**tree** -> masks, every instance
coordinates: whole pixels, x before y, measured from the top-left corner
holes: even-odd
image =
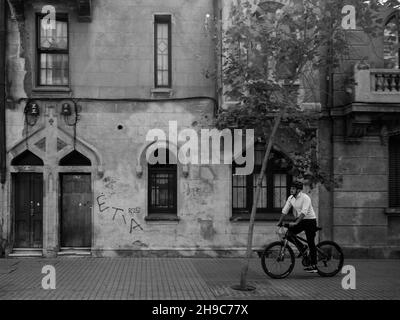
[[[297,84],[302,83],[307,87],[316,71],[324,69],[331,74],[331,70],[338,67],[343,56],[348,55],[351,47],[344,25],[344,19],[350,19],[348,25],[355,25],[371,37],[376,37],[381,21],[379,14],[381,10],[392,9],[399,6],[398,0],[386,1],[373,0],[364,2],[356,0],[294,0],[288,5],[282,5],[268,1],[259,1],[239,0],[231,8],[229,25],[223,32],[222,42],[224,94],[228,100],[235,102],[233,106],[219,112],[216,121],[217,128],[227,128],[254,129],[256,136],[262,137],[268,142],[260,174],[257,180],[255,196],[251,211],[245,262],[242,269],[239,289],[248,290],[247,275],[251,256],[255,216],[263,178],[265,174],[277,131],[283,128],[292,132],[302,142],[312,146],[314,142],[312,122],[318,118],[318,114],[302,111]],[[309,152],[304,155],[297,154],[292,164],[298,178],[316,182],[327,183],[324,173],[320,171],[316,162],[311,159],[313,152]],[[315,95],[312,89],[308,87],[307,94]],[[345,7],[351,9],[348,14],[342,12]]]

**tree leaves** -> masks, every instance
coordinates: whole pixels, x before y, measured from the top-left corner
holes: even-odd
[[[357,13],[357,28],[372,37],[383,31],[381,25],[383,21],[379,14],[381,10],[393,9],[400,4],[398,0],[389,0],[384,3],[378,0],[371,0],[367,2],[356,0],[293,0],[294,5],[278,6],[258,6],[246,0],[232,6],[230,13],[231,25],[223,32],[223,75],[224,93],[227,100],[236,102],[234,106],[219,112],[215,125],[220,128],[233,128],[254,129],[256,134],[263,135],[270,130],[272,117],[283,108],[287,108],[282,120],[281,127],[289,127],[300,144],[305,144],[316,139],[310,130],[317,120],[319,115],[301,111],[301,103],[298,92],[300,80],[306,78],[310,72],[324,68],[338,68],[344,56],[348,56],[351,50],[348,31],[342,29],[342,8],[346,5],[353,5]],[[298,174],[311,176],[311,180],[323,177],[318,167],[310,158],[315,150],[294,156]],[[317,90],[315,96],[320,95]]]

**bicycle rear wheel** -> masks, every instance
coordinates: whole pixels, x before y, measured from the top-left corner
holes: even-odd
[[[326,277],[332,277],[336,275],[343,267],[344,259],[343,253],[339,245],[332,241],[322,241],[316,245],[317,249],[317,267],[319,275]]]
[[[295,257],[293,251],[289,245],[284,248],[284,242],[274,242],[267,246],[263,253],[262,252],[261,261],[262,267],[265,273],[272,278],[281,279],[287,277],[292,271],[294,267],[295,261]]]

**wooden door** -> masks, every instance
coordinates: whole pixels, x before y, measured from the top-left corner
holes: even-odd
[[[43,228],[43,176],[39,173],[20,173],[13,175],[14,189],[14,242],[14,247],[19,248],[42,248]]]
[[[90,174],[63,174],[60,176],[61,184],[61,231],[60,237],[61,241],[60,246],[66,248],[91,247],[91,230],[92,226],[91,221],[91,208],[92,204],[91,181]]]

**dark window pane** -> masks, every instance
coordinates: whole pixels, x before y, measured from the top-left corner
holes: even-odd
[[[177,166],[174,164],[156,164],[148,166],[149,174],[148,179],[149,187],[149,191],[148,195],[149,199],[148,203],[149,205],[149,214],[154,213],[170,213],[177,214]],[[158,154],[158,150],[156,150],[154,154]],[[167,149],[166,153],[168,156],[169,152]]]
[[[175,173],[169,173],[151,172],[149,180],[150,186],[150,212],[152,211],[156,212],[158,209],[173,210],[176,208],[175,195],[176,194]]]
[[[44,164],[42,160],[37,156],[30,151],[28,150],[27,150],[22,153],[14,158],[11,163],[11,165],[16,166],[26,166],[24,165],[33,166],[43,166]]]
[[[274,174],[274,187],[273,185],[274,191],[274,208],[281,208],[284,206],[287,199],[287,175],[285,174]]]
[[[389,207],[400,207],[400,136],[390,137],[389,146]]]
[[[40,64],[41,68],[40,73],[40,85],[68,85],[68,55],[66,54],[42,53],[40,56]]]
[[[233,208],[236,209],[245,209],[246,207],[246,198],[247,196],[246,191],[247,193],[246,183],[247,177],[245,176],[234,175],[233,178]]]
[[[155,65],[156,77],[156,86],[165,87],[171,86],[169,82],[170,76],[170,40],[169,36],[170,32],[170,17],[166,16],[156,16],[155,24],[157,25],[155,30],[156,34],[155,44],[156,42],[156,56],[155,60],[156,66]]]
[[[264,150],[255,150],[254,157],[255,155],[255,165],[260,166],[261,166],[264,158],[265,152]]]
[[[85,156],[79,152],[75,150],[74,150],[62,158],[59,163],[60,166],[91,166],[91,161]]]
[[[68,47],[68,27],[67,22],[63,21],[56,21],[56,29],[43,29],[40,19],[40,48],[48,50],[49,49],[62,49],[66,50]]]
[[[261,191],[257,206],[257,208],[267,208],[267,180],[265,175],[262,181]],[[253,201],[254,200],[256,195],[257,181],[257,180],[260,175],[261,174],[254,174],[253,177],[253,181],[254,193],[253,191],[254,197]]]

